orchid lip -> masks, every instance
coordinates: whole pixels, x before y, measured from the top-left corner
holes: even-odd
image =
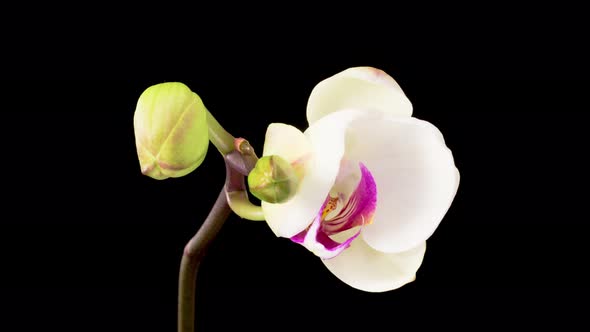
[[[377,196],[377,189],[375,181],[370,172],[365,165],[359,162],[358,166],[360,170],[361,177],[356,188],[346,200],[346,193],[339,193],[334,196],[328,196],[311,224],[308,228],[292,237],[291,240],[302,245],[315,254],[323,259],[333,258],[349,247],[352,242],[360,233],[364,225],[371,223],[376,208]],[[331,236],[339,234],[357,227],[359,228],[350,236],[342,242],[335,241]]]

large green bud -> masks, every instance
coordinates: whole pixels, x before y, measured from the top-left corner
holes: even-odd
[[[207,111],[199,96],[191,91],[185,84],[174,82],[169,82],[151,86],[144,91],[139,98],[134,116],[134,126],[137,151],[141,169],[143,174],[159,180],[171,177],[180,177],[188,174],[198,167],[205,158],[208,147],[208,130],[206,116]]]
[[[248,175],[248,183],[250,191],[253,195],[263,201],[271,203],[284,203],[294,196],[297,190],[299,179],[294,168],[284,159],[276,155],[262,157],[258,160],[254,168]]]

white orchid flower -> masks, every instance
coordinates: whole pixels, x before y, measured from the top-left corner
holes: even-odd
[[[303,132],[292,126],[274,123],[267,128],[263,156],[278,155],[293,165],[301,176],[296,193],[285,203],[261,203],[267,223],[277,236],[288,238],[302,245],[321,258],[326,267],[343,282],[357,289],[370,292],[381,292],[396,289],[414,280],[425,253],[426,241],[433,233],[445,215],[458,189],[459,172],[439,130],[430,123],[412,117],[412,105],[394,79],[381,70],[368,67],[358,67],[348,69],[322,81],[312,91],[307,108],[308,129]]]

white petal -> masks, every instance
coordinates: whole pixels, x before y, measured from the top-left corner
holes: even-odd
[[[392,253],[406,251],[429,238],[444,217],[457,191],[459,182],[459,174],[454,164],[452,153],[445,145],[442,135],[438,129],[430,123],[414,118],[402,118],[373,113],[371,115],[355,121],[348,131],[346,157],[363,162],[371,172],[377,184],[377,207],[372,224],[365,226],[362,233],[363,239],[372,247],[379,251]]]
[[[354,67],[343,71],[322,81],[313,88],[307,106],[307,118],[310,125],[327,114],[345,109],[366,109],[383,111],[392,115],[409,117],[412,113],[412,107],[411,103],[395,80],[383,71],[370,67]]]
[[[280,123],[273,123],[268,126],[266,133],[263,151],[263,156],[278,155],[291,163],[303,157],[311,151],[311,147],[307,138],[300,130],[293,126]]]
[[[277,204],[262,202],[262,206],[266,220],[275,235],[289,238],[302,231],[311,224],[322,205],[335,181],[345,149],[345,137],[346,129],[353,120],[364,114],[364,112],[354,111],[344,111],[336,113],[328,119],[319,121],[306,130],[305,135],[309,141],[312,149],[311,158],[305,162],[305,173],[295,196],[285,203]]]
[[[331,272],[342,281],[350,286],[363,291],[372,292],[382,292],[396,289],[416,279],[415,275],[421,264],[425,253],[426,245],[425,241],[417,246],[417,247],[407,251],[399,253],[386,253],[380,252],[372,248],[359,236],[352,242],[351,246],[336,257],[322,261]]]

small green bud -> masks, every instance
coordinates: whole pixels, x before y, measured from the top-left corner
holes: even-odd
[[[134,125],[136,146],[142,174],[159,180],[171,177],[180,177],[188,174],[198,167],[205,158],[208,147],[208,129],[206,116],[207,112],[199,96],[191,91],[185,84],[174,82],[169,82],[151,86],[144,91],[139,98],[134,115]]]
[[[294,196],[299,183],[299,179],[294,168],[284,159],[276,155],[262,157],[258,160],[254,168],[248,175],[248,183],[251,193],[256,197],[263,201],[271,203],[284,203]]]

